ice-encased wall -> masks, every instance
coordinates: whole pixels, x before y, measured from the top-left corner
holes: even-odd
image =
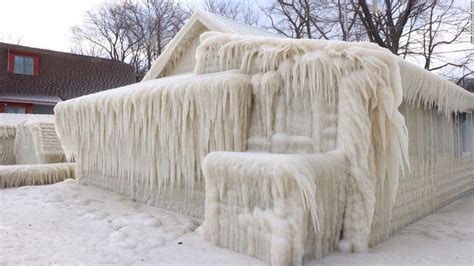
[[[437,210],[464,195],[474,190],[474,156],[472,145],[469,152],[463,153],[461,139],[462,132],[460,115],[456,113],[446,114],[435,108],[420,108],[419,104],[407,103],[400,108],[407,119],[407,125],[409,132],[409,148],[411,172],[401,179],[394,206],[391,224],[391,235],[405,226]],[[474,121],[468,121],[467,125],[474,129]],[[377,224],[373,224],[373,231],[377,231]],[[474,141],[474,135],[464,137],[471,137]]]
[[[57,105],[55,109],[58,134],[68,157],[75,158],[77,165],[77,180],[83,184],[92,184],[126,194],[137,200],[176,210],[202,219],[204,211],[204,192],[201,171],[201,160],[211,151],[221,150],[244,151],[246,146],[252,90],[249,76],[234,72],[226,72],[199,76],[178,76],[149,81],[81,97]]]

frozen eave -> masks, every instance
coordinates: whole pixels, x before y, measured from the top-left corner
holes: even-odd
[[[400,69],[400,73],[402,80],[402,85],[404,92],[404,99],[409,103],[417,106],[421,104],[428,108],[432,108],[437,107],[439,112],[443,112],[447,114],[454,112],[469,112],[474,110],[474,94],[439,76],[409,62],[399,58]]]

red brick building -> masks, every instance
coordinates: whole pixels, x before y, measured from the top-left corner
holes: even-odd
[[[0,43],[0,113],[8,112],[21,113],[53,113],[54,105],[59,102],[84,95],[133,83],[135,82],[134,69],[129,65],[121,62],[105,59],[73,54],[2,43]]]

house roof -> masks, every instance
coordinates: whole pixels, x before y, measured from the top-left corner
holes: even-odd
[[[23,99],[27,99],[47,103],[52,103],[61,99],[66,100],[80,96],[133,83],[135,79],[133,67],[124,63],[107,59],[93,57],[61,52],[16,45],[4,43],[0,43],[0,98],[13,97],[18,100]],[[20,75],[11,73],[7,71],[9,53],[14,53],[17,52],[25,52],[30,54],[39,55],[39,76]]]
[[[199,10],[197,10],[194,15],[207,26],[210,30],[215,31],[230,33],[249,35],[253,35],[265,37],[281,37],[281,36],[258,28],[242,23],[211,13]]]
[[[25,103],[43,105],[53,106],[62,101],[61,97],[56,96],[40,95],[32,95],[10,94],[0,94],[0,102],[6,102]]]
[[[218,15],[203,11],[197,10],[185,24],[181,30],[177,34],[170,42],[143,79],[143,81],[154,79],[162,75],[168,64],[175,63],[184,49],[187,43],[196,37],[196,33],[199,33],[203,28],[209,31],[213,31],[227,33],[231,33],[247,35],[253,35],[265,37],[281,37],[281,36],[238,22],[232,20]]]

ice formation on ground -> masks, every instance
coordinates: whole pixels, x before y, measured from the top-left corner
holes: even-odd
[[[69,178],[74,178],[74,163],[54,163],[52,164],[43,164],[21,165],[6,165],[0,166],[0,188],[4,188],[24,186],[40,185],[57,183]]]
[[[67,156],[76,159],[78,181],[83,184],[92,184],[126,194],[137,200],[162,206],[201,218],[205,212],[205,220],[201,229],[205,238],[216,244],[260,258],[271,264],[300,263],[304,260],[320,257],[337,246],[348,251],[366,251],[369,246],[386,239],[395,231],[448,203],[472,188],[474,176],[473,155],[461,156],[459,138],[460,116],[451,114],[474,109],[474,95],[400,60],[389,52],[373,44],[284,39],[214,33],[203,33],[197,50],[195,73],[152,80],[59,103],[55,108],[58,133]],[[431,113],[435,106],[443,116],[440,124],[451,123],[454,134],[438,138]],[[438,140],[447,146],[446,160],[441,160],[433,150],[432,140]],[[420,152],[410,159],[412,171],[408,174],[409,138],[411,151],[417,145]],[[430,136],[413,135],[419,122],[429,124],[421,131]],[[438,173],[434,173],[435,163],[446,166]],[[413,123],[411,113],[417,112],[420,118]],[[204,185],[201,167],[205,177],[205,211],[204,206]],[[406,113],[407,124],[399,109]]]

